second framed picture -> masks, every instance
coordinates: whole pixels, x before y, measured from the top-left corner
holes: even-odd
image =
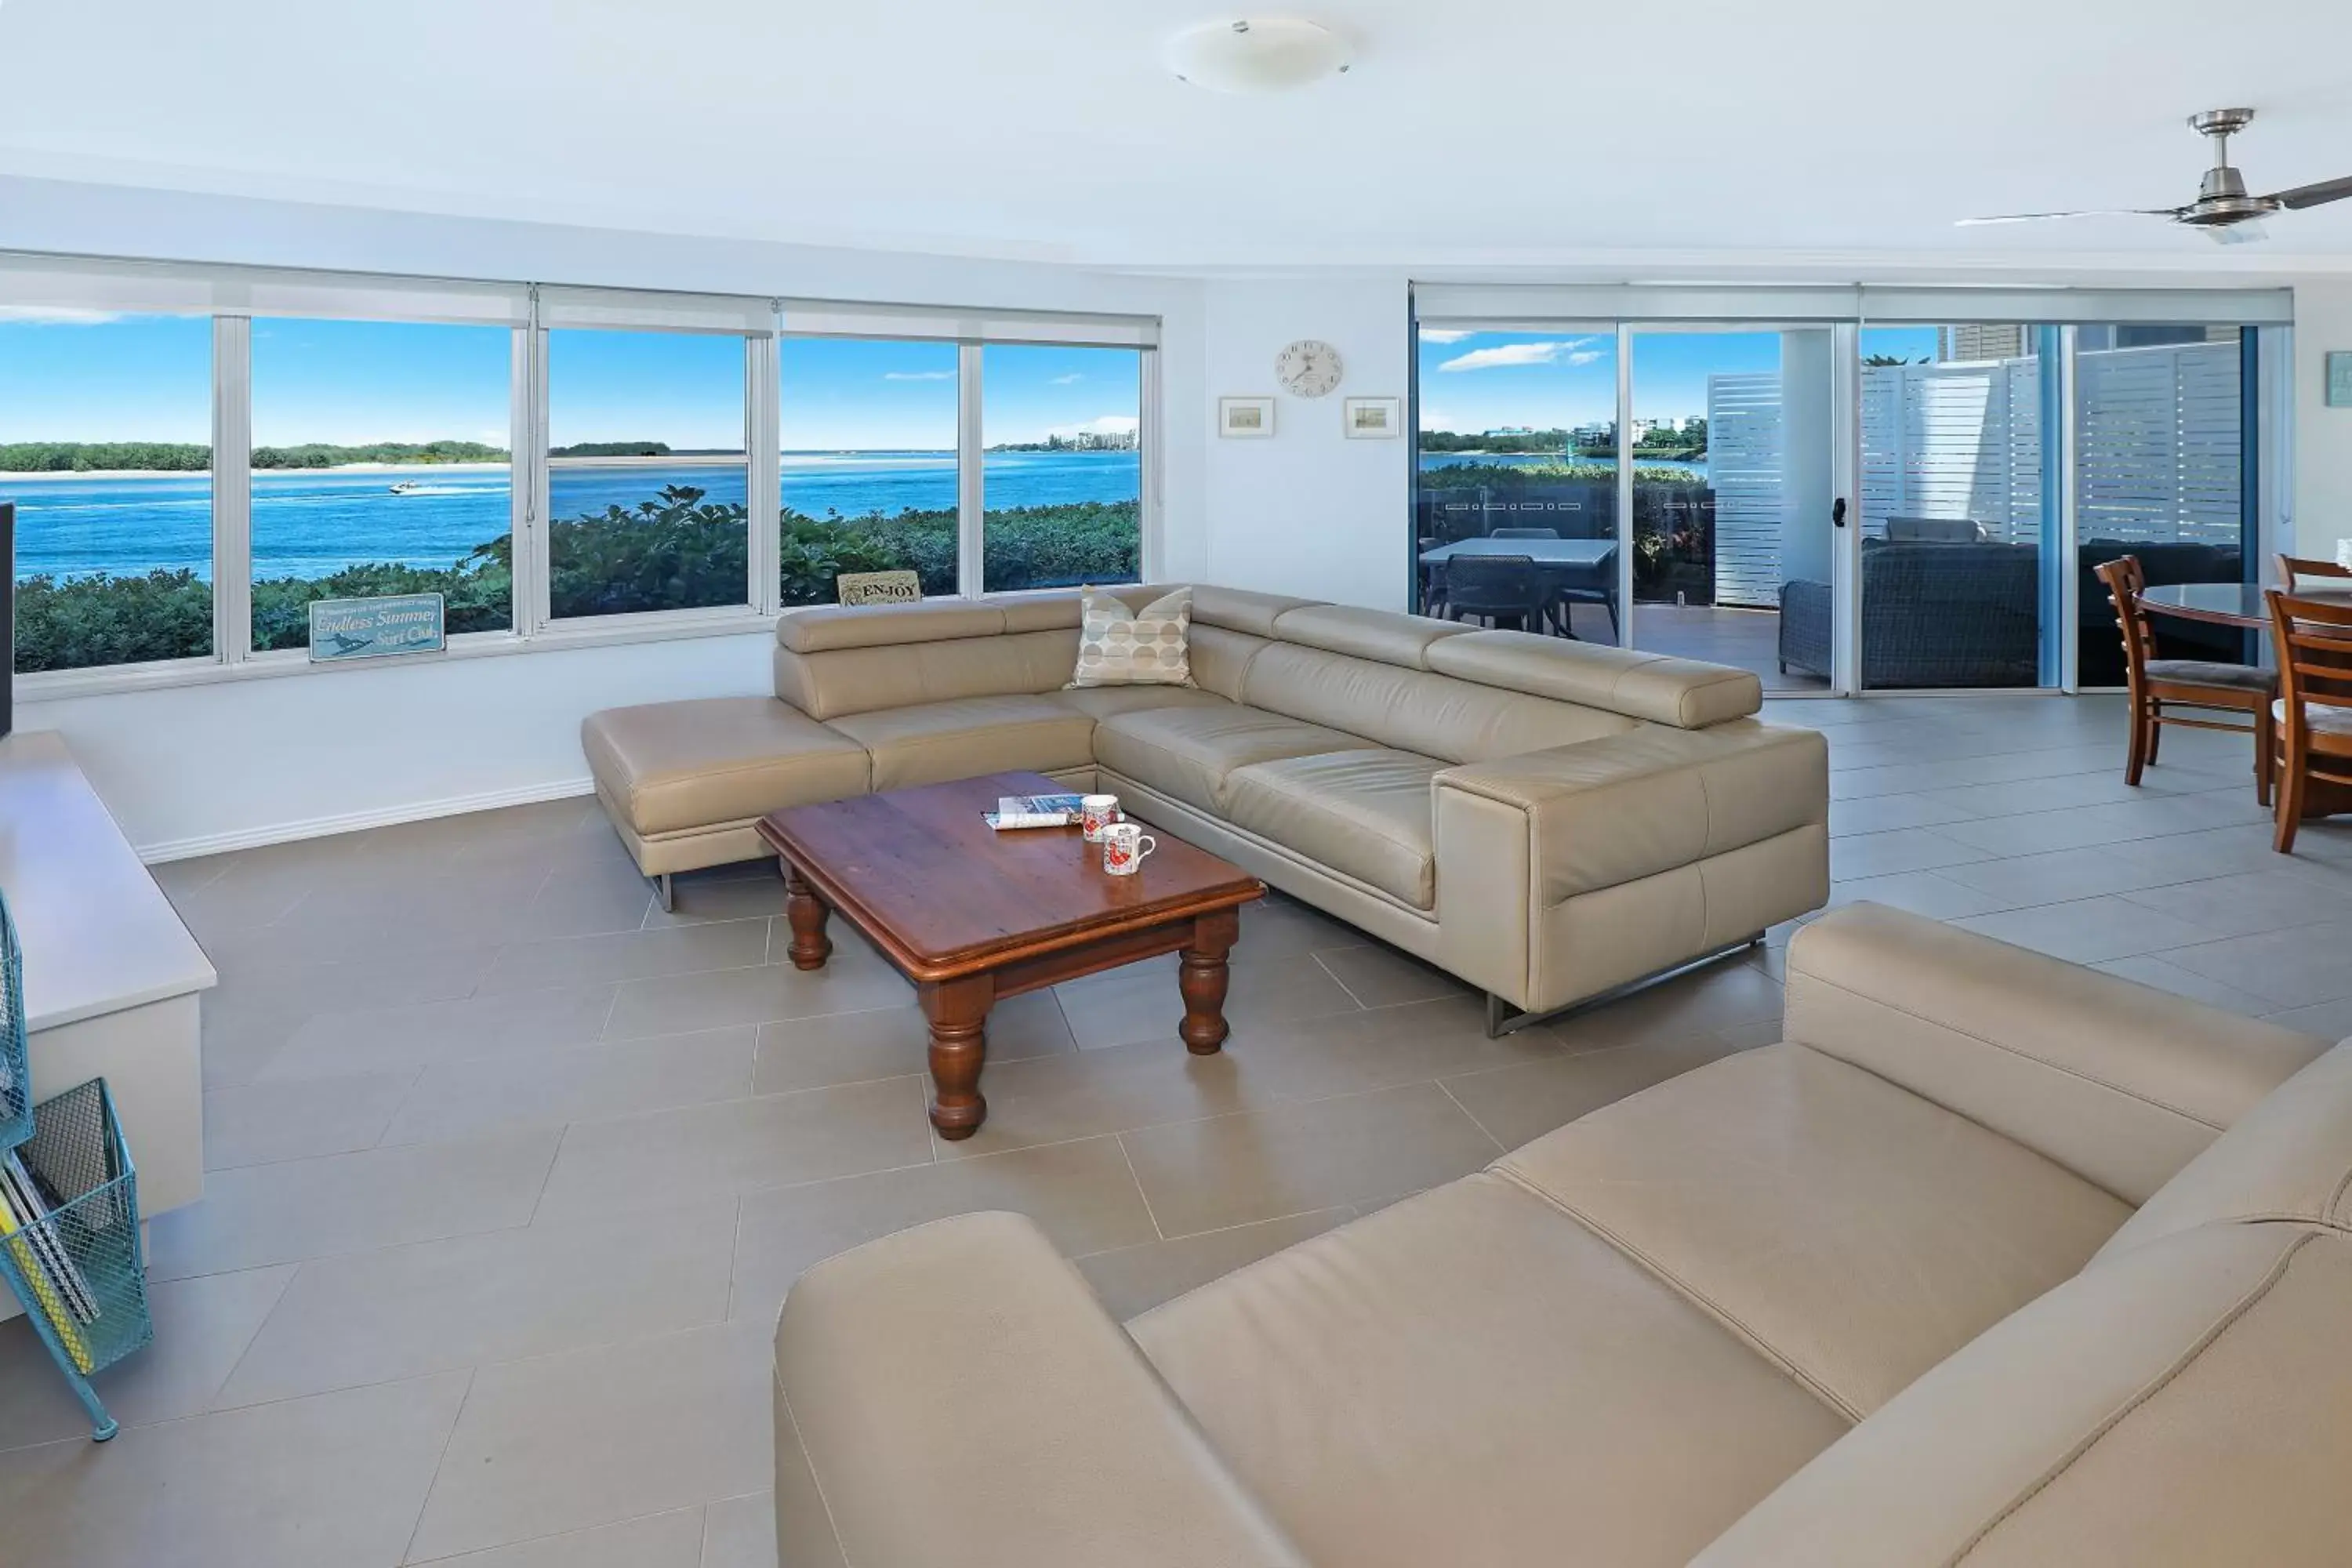
[[[1402,399],[1397,397],[1350,397],[1343,400],[1342,414],[1344,434],[1349,438],[1370,439],[1392,438],[1402,434]]]
[[[1275,434],[1275,399],[1271,396],[1223,396],[1219,399],[1218,432],[1221,437],[1241,438],[1269,438]]]

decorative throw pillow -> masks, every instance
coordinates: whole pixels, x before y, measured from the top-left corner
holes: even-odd
[[[1189,668],[1188,636],[1192,590],[1181,587],[1135,611],[1116,596],[1089,588],[1082,590],[1082,628],[1076,668],[1068,689],[1137,684],[1195,686]]]

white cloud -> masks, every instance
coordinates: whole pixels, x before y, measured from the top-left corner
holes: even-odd
[[[1444,330],[1430,328],[1421,328],[1419,334],[1421,340],[1425,342],[1450,343],[1460,341],[1473,334],[1467,330]]]
[[[1582,365],[1604,358],[1604,351],[1584,347],[1594,340],[1581,338],[1568,340],[1542,340],[1510,343],[1471,351],[1438,364],[1439,372],[1463,372],[1496,368],[1553,364]]]
[[[958,372],[950,370],[907,372],[895,371],[883,373],[882,380],[894,382],[918,382],[944,381],[955,379]]]
[[[110,323],[123,319],[122,312],[81,309],[28,306],[25,307],[0,307],[0,321],[36,325],[91,325]]]
[[[1076,384],[1085,379],[1083,373],[1072,373],[1053,378],[1051,384],[1065,385]]]

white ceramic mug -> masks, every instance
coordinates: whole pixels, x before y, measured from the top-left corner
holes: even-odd
[[[1106,872],[1117,876],[1133,875],[1139,868],[1142,860],[1156,849],[1156,840],[1133,823],[1118,822],[1107,825],[1102,832],[1103,866]]]
[[[1081,797],[1080,822],[1086,842],[1099,842],[1105,827],[1122,819],[1117,796],[1112,795],[1087,795]]]

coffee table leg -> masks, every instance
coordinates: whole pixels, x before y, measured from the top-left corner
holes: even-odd
[[[1178,984],[1187,1011],[1178,1032],[1192,1055],[1216,1054],[1230,1032],[1223,1013],[1229,984],[1228,954],[1238,936],[1238,912],[1231,909],[1196,918],[1191,942],[1182,952]]]
[[[935,1087],[929,1119],[942,1138],[957,1142],[973,1135],[986,1117],[986,1103],[978,1088],[985,1053],[984,1024],[993,998],[993,982],[985,974],[919,986],[919,1001],[929,1027],[929,1064]]]
[[[822,968],[833,948],[825,931],[829,912],[794,866],[785,864],[787,893],[787,915],[793,937],[788,952],[795,967],[804,972]]]

